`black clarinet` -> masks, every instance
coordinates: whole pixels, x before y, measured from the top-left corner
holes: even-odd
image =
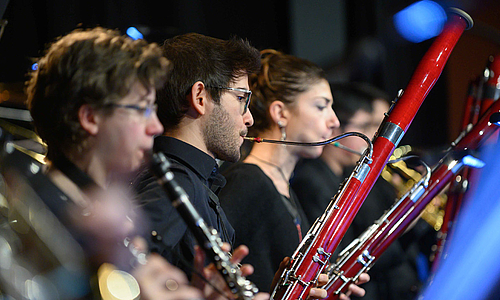
[[[170,170],[170,163],[162,152],[152,154],[152,165],[151,169],[157,178],[159,183],[164,189],[172,203],[186,223],[194,235],[198,243],[203,249],[207,255],[215,265],[225,280],[231,292],[240,299],[248,300],[253,298],[259,289],[250,281],[245,278],[236,264],[231,263],[229,254],[222,250],[222,241],[216,230],[208,226],[191,203],[187,194],[182,187],[178,185],[174,179],[174,175]]]

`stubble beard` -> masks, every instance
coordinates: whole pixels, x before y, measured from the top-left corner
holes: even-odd
[[[204,140],[208,151],[210,152],[218,159],[230,162],[235,162],[239,160],[240,156],[240,141],[239,137],[246,132],[240,132],[236,134],[236,131],[234,127],[234,123],[226,110],[222,108],[220,104],[216,104],[213,110],[203,131]]]

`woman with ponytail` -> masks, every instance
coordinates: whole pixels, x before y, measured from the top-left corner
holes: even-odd
[[[250,278],[261,290],[267,291],[283,257],[292,255],[309,227],[303,211],[293,192],[290,188],[289,181],[296,164],[302,158],[315,158],[321,155],[324,146],[306,147],[262,143],[254,144],[250,152],[243,161],[232,166],[224,173],[227,183],[220,193],[221,204],[236,232],[236,245],[245,244],[250,248],[250,253],[243,262],[253,264],[255,271]],[[260,72],[250,78],[250,87],[253,93],[250,109],[254,118],[254,125],[250,129],[250,135],[268,139],[304,142],[314,142],[329,139],[334,128],[339,127],[340,124],[332,108],[333,97],[322,69],[311,62],[273,50],[263,50],[261,60],[262,64]],[[365,291],[353,285],[354,292],[361,296]]]

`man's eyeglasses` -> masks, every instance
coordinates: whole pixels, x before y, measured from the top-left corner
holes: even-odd
[[[129,104],[131,105],[124,104],[112,103],[105,106],[110,107],[129,109],[132,109],[137,111],[142,114],[145,118],[149,118],[152,114],[153,112],[157,113],[157,104],[153,104],[143,107],[136,105]]]
[[[240,114],[244,115],[248,110],[248,108],[250,101],[252,93],[250,90],[237,88],[225,87],[220,86],[218,87],[213,87],[215,88],[228,90],[233,91],[238,93],[236,94],[238,101],[241,103],[242,107],[242,113]],[[241,94],[237,95],[239,93],[243,93]]]

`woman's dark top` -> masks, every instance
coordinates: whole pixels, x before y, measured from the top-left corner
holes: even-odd
[[[323,214],[331,200],[338,190],[340,184],[344,178],[343,176],[337,176],[323,160],[319,159],[304,159],[299,162],[296,167],[293,175],[290,181],[293,190],[297,196],[300,203],[308,219],[309,224],[313,224],[317,217]]]
[[[236,233],[236,245],[244,244],[249,247],[250,253],[242,262],[254,265],[255,271],[249,278],[262,291],[269,291],[271,283],[275,273],[278,269],[280,262],[287,256],[291,256],[299,244],[299,235],[294,216],[298,215],[301,223],[301,235],[304,236],[309,226],[300,205],[291,191],[291,199],[285,197],[278,192],[272,181],[256,164],[236,163],[229,168],[224,174],[227,181],[226,185],[220,192],[219,197],[223,208]]]
[[[366,295],[360,299],[371,300],[414,299],[420,285],[414,261],[416,243],[406,244],[399,238],[386,249],[369,272],[371,281],[361,286],[366,290]],[[335,195],[341,182],[350,175],[353,169],[349,168],[345,170],[342,176],[336,176],[329,168],[324,161],[319,158],[314,160],[305,160],[298,164],[291,179],[292,187],[296,193],[311,223],[325,211],[331,197]],[[394,188],[380,177],[375,183],[337,249],[335,253],[341,251],[378,219],[394,202],[396,195]],[[352,300],[359,298],[351,296]]]

